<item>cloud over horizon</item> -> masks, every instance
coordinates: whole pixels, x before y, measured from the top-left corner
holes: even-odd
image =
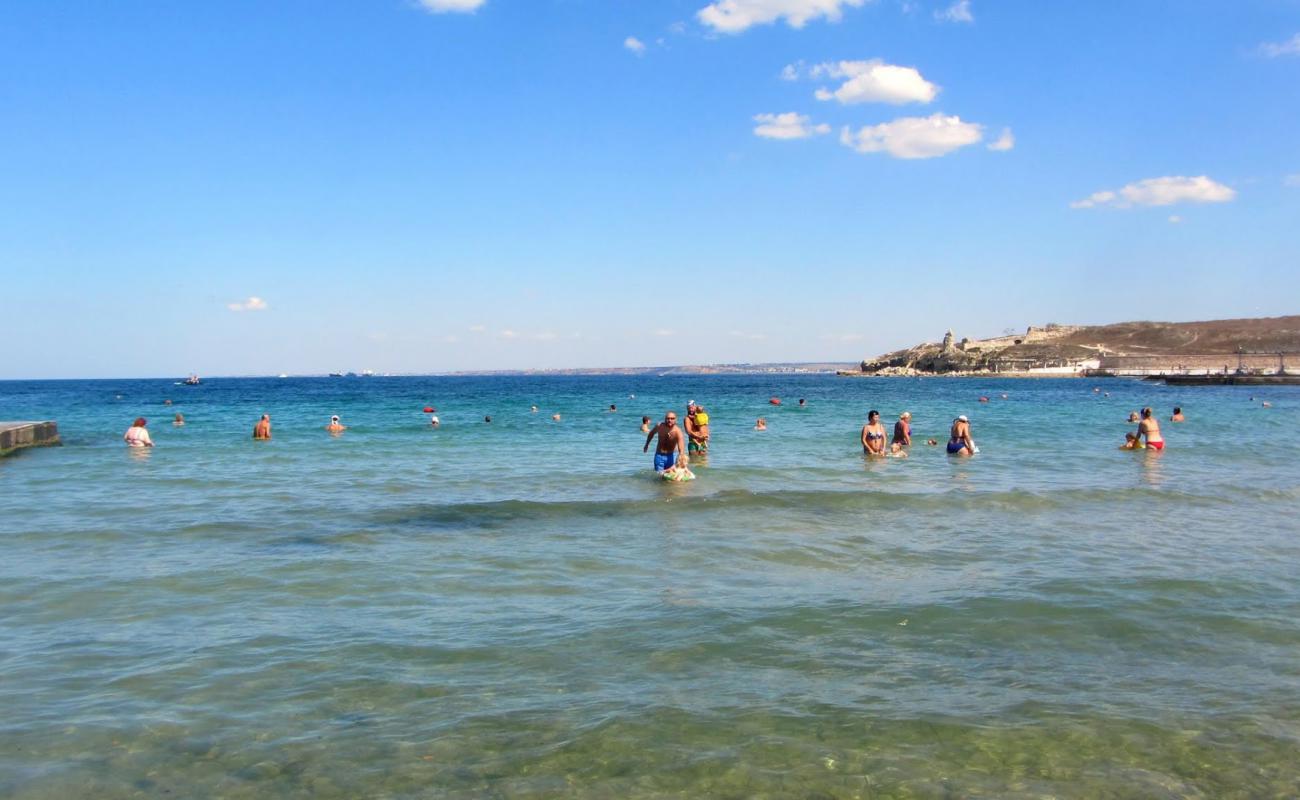
[[[645,43],[633,36],[628,36],[623,43],[624,48],[639,56],[644,54],[646,47]]]
[[[815,97],[822,101],[835,100],[844,105],[875,102],[899,105],[910,103],[929,104],[941,90],[938,86],[924,78],[916,68],[887,64],[881,59],[829,62],[815,65],[805,71],[812,79],[843,79],[843,83],[833,91],[823,87],[815,91]],[[788,65],[782,72],[783,79],[796,80],[802,70],[798,65]]]
[[[812,136],[830,133],[830,126],[826,124],[812,124],[809,117],[795,112],[788,112],[779,114],[757,114],[752,118],[758,123],[753,130],[755,135],[764,138],[783,140],[791,140],[808,138]]]
[[[227,308],[232,312],[261,311],[267,310],[268,305],[264,299],[254,296],[250,296],[245,302],[236,302],[227,304]]]
[[[977,143],[982,139],[983,125],[963,121],[957,116],[947,116],[937,113],[928,117],[904,117],[880,125],[862,127],[855,133],[846,125],[841,131],[840,142],[860,153],[884,152],[895,158],[906,159],[924,159],[942,156],[960,148]]]
[[[1286,56],[1300,56],[1300,33],[1297,33],[1288,40],[1277,43],[1264,43],[1259,46],[1259,52],[1263,55],[1270,58],[1274,58]]]
[[[426,10],[433,13],[472,13],[485,4],[487,0],[418,0],[419,5]]]
[[[700,22],[716,31],[724,33],[740,33],[755,25],[770,24],[782,19],[792,28],[801,28],[809,21],[820,18],[833,22],[840,21],[845,7],[861,7],[867,0],[716,0],[697,12],[696,17]]]
[[[935,18],[942,22],[954,22],[970,24],[974,23],[974,18],[970,8],[971,0],[956,0],[952,4],[942,11],[936,10],[934,13]]]
[[[1009,127],[1004,127],[1001,133],[997,139],[987,145],[987,149],[997,152],[1006,152],[1014,149],[1016,141],[1013,133]]]
[[[1166,206],[1181,203],[1220,203],[1232,201],[1236,196],[1236,191],[1205,176],[1173,176],[1151,178],[1131,183],[1117,190],[1104,190],[1095,192],[1088,197],[1070,204],[1071,209],[1084,209],[1107,206],[1124,209],[1139,206]]]

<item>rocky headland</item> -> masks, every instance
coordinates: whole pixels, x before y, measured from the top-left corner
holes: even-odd
[[[866,375],[1004,374],[1017,375],[1081,375],[1096,371],[1120,373],[1139,371],[1144,373],[1241,370],[1260,371],[1294,371],[1300,368],[1300,315],[1284,317],[1177,323],[1139,321],[1094,326],[1053,324],[1029,327],[1025,332],[984,339],[957,338],[950,329],[940,342],[927,342],[862,361],[857,371],[845,371],[841,374]]]

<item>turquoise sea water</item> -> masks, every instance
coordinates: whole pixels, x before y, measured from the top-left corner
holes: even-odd
[[[724,797],[1300,797],[1300,466],[1294,456],[1300,392],[1289,388],[1176,388],[1126,381],[751,377],[214,379],[195,389],[148,381],[0,382],[0,418],[57,418],[66,445],[0,460],[0,796],[20,798],[123,797]],[[653,479],[639,421],[697,398],[710,410],[715,446],[691,484]],[[969,413],[981,455],[961,461],[919,444],[907,460],[864,461],[856,438],[869,408],[913,411],[916,437],[944,439],[952,416]],[[1119,453],[1128,412],[1150,403],[1164,416],[1181,403],[1190,421],[1165,427],[1164,454]],[[148,416],[156,449],[128,452],[120,436],[135,416]],[[261,412],[272,413],[273,442],[249,440]],[[334,412],[351,428],[336,439],[321,430]],[[443,428],[429,429],[424,405],[436,405]]]

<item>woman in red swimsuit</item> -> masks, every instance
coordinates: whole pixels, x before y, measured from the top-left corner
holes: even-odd
[[[1145,447],[1159,451],[1163,450],[1164,444],[1158,423],[1153,414],[1152,408],[1147,407],[1142,409],[1138,430],[1139,437],[1145,437]]]

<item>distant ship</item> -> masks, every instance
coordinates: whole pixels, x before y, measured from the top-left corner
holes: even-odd
[[[344,377],[343,373],[339,372],[330,372],[328,377]]]
[[[192,374],[183,381],[183,385],[194,386],[200,385],[201,381],[197,374]]]
[[[277,378],[288,378],[288,375],[284,373],[280,373]]]
[[[360,377],[371,377],[375,374],[373,370],[367,369],[360,372]]]

